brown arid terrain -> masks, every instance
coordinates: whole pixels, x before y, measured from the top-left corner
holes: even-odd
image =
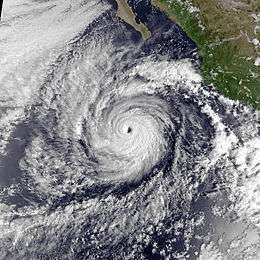
[[[150,33],[146,26],[142,23],[137,23],[135,19],[135,15],[132,10],[130,6],[128,5],[127,0],[116,0],[116,1],[118,5],[117,15],[123,20],[132,26],[139,32],[140,32],[144,40],[150,37]]]
[[[236,100],[240,100],[258,109],[260,105],[260,52],[259,48],[260,32],[260,2],[256,0],[251,1],[241,0],[225,1],[227,0],[187,0],[183,1],[175,0],[153,0],[152,3],[165,12],[171,18],[179,24],[196,43],[199,49],[200,54],[203,59],[202,73],[206,82],[214,85],[227,96]]]

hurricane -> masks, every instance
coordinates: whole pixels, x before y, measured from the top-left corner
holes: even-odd
[[[3,183],[0,187],[0,259],[210,259],[205,256],[205,250],[209,247],[216,249],[216,259],[225,259],[225,246],[215,248],[216,236],[222,224],[217,219],[234,219],[240,223],[252,226],[253,233],[259,229],[259,157],[260,153],[259,120],[257,113],[247,106],[227,98],[203,80],[200,69],[202,63],[195,45],[181,29],[156,8],[147,3],[147,17],[143,18],[152,35],[146,40],[132,27],[116,15],[116,2],[99,0],[67,2],[59,1],[37,3],[37,12],[34,1],[29,1],[30,11],[24,15],[31,16],[30,21],[10,16],[6,24],[22,23],[25,29],[10,37],[7,25],[0,25],[8,40],[0,42],[5,54],[0,58],[3,69],[0,80],[2,97],[1,102],[0,132],[2,137],[0,158]],[[250,256],[257,257],[257,240],[247,238],[242,231],[238,234],[248,243]],[[10,158],[18,161],[13,167],[11,176],[7,176]],[[208,209],[200,207],[201,200],[208,202]],[[39,33],[34,30],[43,20],[44,24]],[[202,228],[213,222],[211,232]],[[19,49],[20,40],[24,41],[25,49]],[[233,257],[237,257],[240,253],[234,250]],[[231,243],[232,238],[227,238],[226,243]],[[209,209],[215,212],[215,219]],[[161,20],[157,24],[154,17]]]

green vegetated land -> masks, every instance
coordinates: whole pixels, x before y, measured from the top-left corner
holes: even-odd
[[[235,100],[239,100],[247,103],[258,109],[260,108],[260,66],[255,65],[256,58],[260,56],[257,44],[257,38],[259,41],[259,31],[256,30],[259,23],[256,16],[260,11],[260,1],[240,0],[233,1],[227,0],[185,0],[181,1],[175,0],[152,0],[153,4],[161,9],[172,19],[180,25],[187,34],[197,45],[203,61],[201,70],[204,78],[207,83],[212,84],[227,96]]]

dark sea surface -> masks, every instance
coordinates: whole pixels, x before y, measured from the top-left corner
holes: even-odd
[[[16,125],[6,149],[6,154],[0,156],[0,201],[3,206],[3,221],[0,226],[3,231],[0,237],[0,259],[198,259],[202,245],[212,239],[219,221],[227,225],[238,217],[234,209],[230,188],[239,174],[234,157],[240,147],[256,136],[254,114],[245,112],[244,106],[230,101],[221,96],[213,87],[201,82],[199,72],[201,61],[194,43],[182,29],[147,1],[128,0],[135,13],[137,21],[144,23],[151,32],[151,37],[145,42],[136,30],[116,16],[116,1],[93,1],[93,5],[110,5],[70,41],[54,63],[45,68],[48,72],[33,102],[27,109],[26,119]],[[225,209],[226,214],[215,216],[212,210],[215,206]],[[86,16],[92,11],[86,8]],[[237,114],[244,115],[237,119]],[[224,141],[228,145],[221,146]]]

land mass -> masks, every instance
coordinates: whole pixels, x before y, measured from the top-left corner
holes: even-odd
[[[239,100],[248,104],[258,109],[260,108],[260,54],[259,50],[260,46],[260,0],[254,0],[250,1],[244,0],[152,0],[152,4],[163,11],[173,20],[180,25],[187,34],[197,45],[203,61],[201,70],[204,78],[207,83],[212,84],[227,96],[235,100]]]
[[[130,25],[135,28],[135,30],[141,33],[142,37],[144,40],[148,39],[151,35],[151,34],[147,27],[142,23],[141,22],[139,23],[136,22],[136,16],[129,5],[128,6],[127,0],[116,0],[118,6],[117,15],[119,17],[123,20]]]

